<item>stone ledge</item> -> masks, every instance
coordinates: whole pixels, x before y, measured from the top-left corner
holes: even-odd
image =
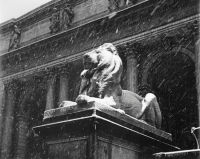
[[[190,150],[177,151],[169,152],[163,152],[154,154],[155,159],[194,159],[198,157],[200,157],[200,149],[194,149]]]

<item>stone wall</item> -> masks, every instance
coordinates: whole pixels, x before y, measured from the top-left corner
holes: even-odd
[[[76,56],[80,53],[100,45],[105,42],[114,42],[119,44],[129,40],[142,41],[146,43],[153,42],[153,39],[159,39],[160,36],[166,34],[173,31],[174,32],[169,34],[175,34],[179,33],[178,28],[184,27],[183,32],[187,32],[187,24],[198,19],[198,11],[194,9],[196,5],[196,0],[191,3],[185,1],[180,8],[179,6],[169,8],[169,10],[158,13],[151,15],[151,11],[156,7],[152,3],[148,2],[129,9],[120,12],[111,19],[105,17],[80,27],[74,28],[51,37],[47,39],[42,40],[36,44],[31,45],[31,47],[26,47],[12,52],[12,54],[7,55],[0,57],[3,66],[2,71],[1,77],[7,76],[15,73],[34,68],[40,66],[45,68],[47,64],[51,61],[55,61],[65,58],[71,59],[71,56]],[[163,27],[161,26],[166,25]]]

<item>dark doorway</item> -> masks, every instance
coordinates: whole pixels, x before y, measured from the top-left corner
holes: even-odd
[[[148,83],[158,97],[162,113],[163,119],[162,129],[173,134],[173,140],[175,144],[183,149],[196,148],[196,144],[192,135],[190,132],[192,127],[197,125],[197,95],[196,88],[195,69],[195,65],[193,61],[192,61],[190,57],[180,52],[176,53],[166,54],[157,59],[150,69],[148,79],[147,78]]]

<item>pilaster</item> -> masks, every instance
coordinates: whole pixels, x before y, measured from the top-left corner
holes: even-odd
[[[5,106],[5,87],[3,83],[1,81],[0,84],[0,151],[1,153],[2,141],[3,138],[2,137],[3,129],[2,131],[3,125],[4,112]]]
[[[46,106],[45,110],[53,109],[55,105],[55,90],[56,74],[54,72],[50,72],[50,73],[47,78],[48,78],[47,81],[47,89],[46,102]]]
[[[127,67],[127,88],[128,90],[133,92],[137,92],[137,78],[138,74],[137,65],[138,64],[137,61],[137,50],[133,48],[135,47],[132,45],[127,44],[126,47],[126,51],[125,55],[126,53]]]
[[[60,85],[59,83],[60,88],[59,91],[60,89],[59,94],[59,103],[60,103],[65,100],[68,100],[69,98],[69,76],[68,67],[66,67],[62,69],[60,76]]]
[[[27,141],[28,125],[28,119],[27,114],[20,113],[17,117],[18,125],[17,123],[18,127],[17,141],[15,155],[15,159],[25,159],[26,151]]]
[[[198,127],[200,124],[200,38],[196,43],[196,76],[197,86],[196,84],[197,92],[198,108],[197,107],[198,113]],[[198,136],[199,144],[200,142],[200,130]]]
[[[14,114],[16,98],[16,93],[18,88],[17,83],[16,81],[11,81],[13,82],[8,83],[6,89],[6,97],[5,114],[5,118],[3,134],[2,143],[1,155],[1,159],[6,159],[10,158],[11,155],[12,145],[13,126],[14,122]]]

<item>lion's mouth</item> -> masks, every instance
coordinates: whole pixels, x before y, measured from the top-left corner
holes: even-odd
[[[91,62],[87,61],[85,62],[84,63],[84,69],[89,69],[87,70],[92,69],[93,65]]]
[[[84,68],[85,69],[91,70],[97,67],[98,63],[98,61],[96,55],[97,54],[88,53],[87,52],[84,56],[83,60]]]
[[[84,61],[84,69],[91,70],[97,67],[97,63],[96,63],[91,60],[88,59]]]

